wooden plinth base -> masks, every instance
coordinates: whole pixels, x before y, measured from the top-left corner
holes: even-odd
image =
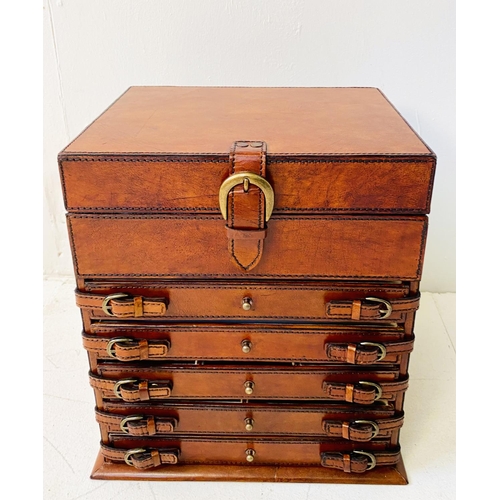
[[[320,467],[266,466],[251,465],[247,466],[223,465],[181,465],[165,466],[147,470],[139,470],[125,464],[118,464],[105,462],[100,452],[91,475],[91,479],[108,480],[147,480],[170,481],[195,481],[284,482],[324,483],[355,484],[406,485],[408,480],[402,459],[396,466],[384,467],[379,467],[362,474],[345,473],[339,470]]]

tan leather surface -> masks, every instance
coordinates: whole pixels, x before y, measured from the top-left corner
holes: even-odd
[[[391,407],[380,405],[362,407],[317,405],[300,406],[296,404],[283,406],[264,404],[234,404],[219,405],[212,403],[205,403],[201,405],[177,404],[173,402],[166,402],[160,406],[135,403],[124,403],[104,402],[107,411],[96,409],[96,418],[99,423],[105,426],[108,433],[123,432],[120,426],[123,419],[134,417],[123,424],[128,434],[132,436],[147,436],[167,434],[217,434],[257,436],[312,435],[342,438],[342,426],[346,423],[348,431],[346,439],[359,442],[371,441],[374,431],[374,426],[368,423],[357,423],[358,419],[375,423],[380,430],[376,437],[388,439],[394,431],[403,425],[403,414],[395,414]],[[252,429],[246,429],[246,419],[251,419]],[[153,426],[149,425],[152,420]]]
[[[431,151],[425,146],[378,89],[372,88],[323,88],[153,87],[132,87],[66,148],[63,152],[114,153],[179,153],[196,154],[211,153],[227,155],[232,142],[236,140],[266,140],[270,154],[385,154],[430,155]]]
[[[237,277],[252,276],[297,278],[323,278],[394,279],[415,280],[420,278],[427,226],[427,216],[404,217],[343,217],[339,216],[317,217],[310,216],[272,217],[268,224],[268,233],[265,241],[266,249],[257,267],[249,272],[238,270],[232,262],[228,251],[223,219],[217,216],[91,215],[69,215],[68,221],[77,275],[85,277],[109,276],[176,277]]]
[[[185,468],[200,480],[227,479],[230,467],[238,467],[237,478],[296,481],[313,476],[316,481],[367,482],[371,479],[345,480],[345,476],[374,477],[378,483],[386,470],[391,484],[407,482],[399,449],[409,358],[414,342],[413,327],[417,310],[436,158],[377,88],[226,88],[132,87],[62,152],[58,157],[77,287],[76,300],[83,319],[83,345],[87,351],[101,437],[101,468],[109,468],[99,477],[158,479],[187,478],[168,471]],[[239,184],[228,192],[227,221],[219,210],[219,190],[243,171],[274,195],[274,209],[268,222],[263,191],[253,185]]]
[[[118,399],[114,392],[116,382],[125,380],[130,381],[120,386],[121,398],[126,401],[132,401],[177,398],[189,400],[196,399],[229,399],[324,400],[347,401],[346,397],[349,384],[354,385],[352,402],[360,404],[371,404],[376,401],[377,391],[372,385],[358,384],[359,380],[376,383],[380,386],[382,399],[393,401],[398,394],[405,391],[408,385],[407,377],[399,379],[397,370],[381,367],[375,371],[367,371],[320,366],[307,367],[302,365],[291,368],[276,366],[191,366],[161,365],[148,368],[126,364],[101,363],[97,369],[97,374],[89,374],[92,387],[101,391],[104,398]],[[253,383],[253,391],[249,394],[245,389],[245,382]]]
[[[435,165],[435,159],[424,157],[409,159],[379,157],[375,158],[338,157],[332,158],[315,157],[306,159],[274,158],[266,155],[266,177],[272,185],[275,197],[274,214],[306,213],[317,214],[403,213],[424,214],[429,212]],[[134,212],[193,212],[211,213],[222,218],[218,201],[219,188],[228,175],[229,158],[205,160],[189,157],[162,157],[147,155],[128,158],[107,155],[77,156],[60,155],[60,171],[66,208],[73,212],[115,211]]]
[[[300,441],[289,439],[264,440],[259,438],[249,439],[199,438],[187,437],[156,439],[124,437],[120,435],[111,435],[112,441],[109,445],[102,444],[101,448],[108,459],[117,461],[122,460],[127,450],[144,448],[151,450],[157,450],[162,455],[170,456],[174,455],[178,457],[177,463],[237,463],[246,464],[250,466],[269,463],[302,465],[311,464],[335,468],[338,464],[338,454],[349,454],[354,463],[352,472],[364,472],[369,464],[366,457],[353,453],[352,444],[345,441],[331,441],[304,439]],[[378,466],[396,463],[399,459],[399,448],[391,449],[387,442],[382,441],[377,443],[366,443],[362,445],[363,451],[367,451],[374,455]],[[134,466],[139,467],[143,464],[151,468],[147,451],[143,456],[139,452]],[[247,450],[252,450],[254,454],[254,459],[250,464],[247,460]],[[354,445],[359,448],[360,444]]]
[[[412,352],[414,340],[413,336],[405,341],[379,341],[378,345],[364,345],[363,337],[373,343],[380,338],[380,333],[372,330],[366,332],[359,330],[358,343],[346,343],[340,331],[337,335],[337,342],[332,342],[335,337],[335,331],[291,330],[277,329],[273,327],[252,331],[248,329],[229,330],[222,327],[219,331],[201,327],[152,327],[107,328],[94,328],[93,332],[106,331],[106,337],[83,333],[83,346],[89,352],[96,353],[99,359],[116,359],[122,362],[144,360],[204,360],[275,361],[326,362],[357,364],[398,363],[400,354]],[[250,352],[243,352],[242,347],[245,340],[250,348]],[[387,354],[379,361],[383,348]],[[397,338],[398,330],[391,335]],[[150,340],[140,337],[153,336]],[[350,337],[354,338],[354,332],[350,332]],[[156,338],[161,333],[162,338]],[[112,354],[108,353],[108,346]]]
[[[392,284],[380,285],[338,285],[312,282],[264,284],[256,282],[245,285],[220,281],[216,283],[196,282],[178,282],[164,283],[160,282],[138,283],[136,288],[131,284],[95,282],[87,286],[97,293],[76,292],[76,304],[91,311],[94,317],[110,318],[103,311],[101,306],[105,298],[110,294],[118,292],[129,293],[133,296],[144,294],[148,301],[152,301],[155,294],[158,303],[168,303],[168,307],[162,317],[166,319],[180,319],[195,318],[200,321],[231,320],[284,320],[293,319],[305,322],[310,321],[354,321],[351,317],[351,306],[354,299],[362,299],[362,320],[373,322],[404,322],[407,314],[415,311],[419,304],[419,295],[407,298],[408,289],[403,285]],[[384,307],[379,303],[367,300],[368,296],[387,300],[393,308],[392,314],[384,319],[380,319]],[[247,310],[243,308],[245,298],[251,300],[251,308]],[[124,298],[123,303],[132,307],[133,298]]]

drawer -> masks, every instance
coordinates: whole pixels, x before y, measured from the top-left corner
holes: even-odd
[[[96,419],[107,434],[112,433],[125,433],[131,436],[141,437],[184,434],[197,434],[204,435],[213,434],[258,436],[262,435],[285,436],[325,436],[359,442],[388,439],[403,426],[403,413],[394,411],[391,405],[376,404],[367,406],[342,404],[305,404],[299,405],[282,403],[278,405],[269,404],[229,403],[224,405],[207,402],[192,404],[165,402],[156,404],[136,403],[121,404],[113,401],[104,401],[102,409],[96,411]]]
[[[313,465],[343,469],[347,472],[367,472],[371,467],[395,464],[400,459],[399,448],[382,441],[361,445],[343,441],[312,439],[269,439],[256,437],[249,439],[227,438],[217,437],[209,438],[182,437],[166,439],[158,438],[133,438],[121,435],[110,435],[110,442],[100,446],[105,459],[115,462],[125,462],[134,467],[141,469],[155,467],[162,465],[173,466],[177,464],[238,464],[252,467],[260,464]]]
[[[268,222],[265,250],[257,267],[247,272],[240,270],[232,263],[226,233],[225,220],[219,215],[135,215],[69,214],[68,224],[76,275],[85,278],[120,276],[134,277],[205,278],[221,278],[262,277],[304,279],[384,279],[420,280],[427,228],[427,216],[335,216],[275,215]]]
[[[323,362],[357,364],[396,364],[400,362],[401,356],[412,352],[414,336],[405,337],[404,329],[398,326],[394,327],[370,325],[365,326],[339,325],[271,325],[267,327],[257,324],[242,325],[234,324],[190,324],[178,323],[164,324],[109,321],[99,321],[91,324],[89,333],[83,334],[83,345],[87,351],[96,355],[98,359],[107,360],[115,359],[124,362],[146,360],[152,361],[207,360],[290,362],[312,363]]]
[[[120,363],[102,362],[97,367],[96,374],[90,373],[90,383],[106,399],[121,399],[128,402],[171,399],[266,400],[319,400],[342,401],[361,404],[371,404],[380,399],[388,401],[392,401],[407,388],[408,382],[407,378],[399,378],[399,369],[390,367],[378,369],[322,366],[276,366],[204,364],[200,365],[172,364],[146,367],[139,363]]]
[[[251,281],[242,283],[225,281],[209,282],[204,281],[182,282],[118,281],[96,282],[85,282],[85,290],[76,293],[77,304],[90,312],[91,316],[97,319],[107,318],[165,320],[232,321],[266,321],[291,320],[304,322],[319,321],[347,322],[351,321],[404,322],[408,314],[416,311],[419,304],[419,294],[410,294],[409,287],[403,283],[381,283],[279,282],[267,283]]]

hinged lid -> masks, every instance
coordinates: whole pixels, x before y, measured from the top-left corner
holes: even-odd
[[[262,88],[178,87],[133,87],[128,90],[63,151],[59,156],[66,206],[69,211],[186,212],[219,213],[219,188],[229,174],[230,151],[236,141],[263,141],[267,144],[266,163],[266,178],[274,190],[274,213],[393,213],[424,214],[429,212],[431,192],[435,166],[435,155],[419,138],[377,88]]]

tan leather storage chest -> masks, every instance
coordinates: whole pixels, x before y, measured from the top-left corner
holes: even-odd
[[[82,312],[83,346],[87,350],[101,438],[93,479],[233,480],[405,484],[407,480],[399,445],[414,332],[436,158],[377,88],[257,88],[131,87],[58,155],[77,286],[75,299]]]

